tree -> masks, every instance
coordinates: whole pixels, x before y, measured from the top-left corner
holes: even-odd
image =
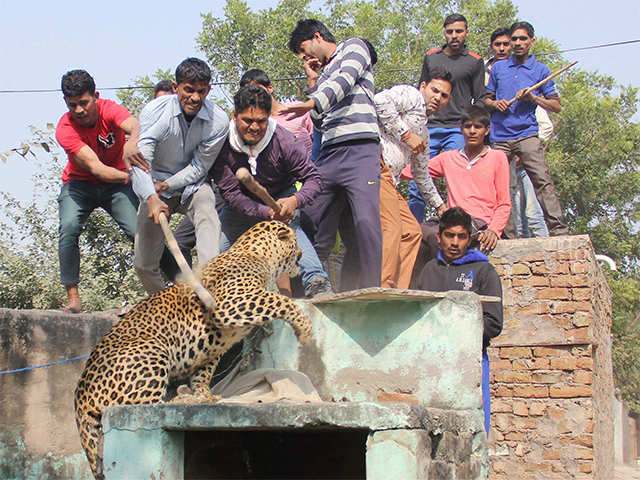
[[[138,116],[144,105],[153,99],[153,88],[159,81],[167,79],[172,81],[176,79],[169,69],[166,70],[158,69],[152,76],[146,75],[134,78],[133,82],[135,86],[129,89],[121,89],[117,91],[117,96],[121,104],[127,108],[132,115]]]
[[[0,238],[0,306],[7,308],[23,308],[56,309],[65,305],[66,293],[60,284],[57,245],[58,208],[56,199],[60,189],[60,181],[63,162],[60,149],[53,138],[53,130],[32,129],[34,138],[24,144],[29,145],[33,160],[39,165],[39,171],[33,177],[34,198],[25,205],[1,191],[0,226],[3,234]],[[142,297],[143,293],[132,267],[132,245],[108,214],[101,210],[95,210],[86,222],[84,232],[80,239],[81,258],[80,287],[85,310],[104,310],[118,306],[124,301],[133,303]],[[47,146],[43,151],[51,157],[41,163],[39,156],[43,145]]]

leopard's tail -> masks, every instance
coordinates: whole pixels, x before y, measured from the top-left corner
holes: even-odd
[[[75,403],[76,423],[80,437],[80,441],[88,460],[91,469],[96,480],[104,480],[103,461],[103,444],[104,436],[101,423],[101,415],[90,412],[78,406],[77,399]]]

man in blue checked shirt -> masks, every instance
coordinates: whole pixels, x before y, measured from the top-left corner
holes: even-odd
[[[132,182],[134,190],[141,200],[138,212],[137,229],[134,245],[134,267],[146,291],[151,294],[163,289],[165,285],[159,267],[160,260],[164,247],[164,239],[158,219],[161,212],[167,216],[176,211],[184,212],[195,226],[198,261],[202,264],[219,254],[221,225],[215,208],[215,197],[210,183],[206,182],[206,176],[217,157],[228,134],[229,122],[227,115],[218,107],[206,99],[210,89],[211,72],[206,63],[198,58],[187,58],[176,69],[174,88],[176,94],[162,96],[148,103],[140,114],[140,134],[138,146],[147,163],[132,167]]]

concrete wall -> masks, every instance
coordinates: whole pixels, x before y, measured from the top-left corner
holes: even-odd
[[[505,331],[493,343],[490,353],[492,364],[492,388],[491,477],[498,480],[519,478],[613,479],[613,425],[610,329],[610,292],[596,263],[588,236],[501,241],[492,259],[503,279],[505,306]],[[73,414],[73,390],[85,362],[80,360],[46,368],[0,376],[0,479],[18,479],[91,478],[78,441]],[[98,314],[68,315],[57,312],[0,310],[0,371],[62,360],[87,353],[117,319],[113,316]],[[399,391],[384,392],[380,399],[415,401],[415,397]]]
[[[492,375],[492,427],[490,440],[491,477],[495,479],[569,479],[592,478],[607,480],[613,478],[613,379],[611,359],[611,293],[595,259],[593,249],[587,235],[544,239],[526,239],[501,242],[491,258],[501,276],[504,292],[505,323],[504,332],[493,343],[489,351]]]
[[[75,425],[73,402],[73,392],[84,365],[84,360],[77,360],[50,367],[9,374],[0,375],[0,479],[93,479],[80,444]],[[52,311],[23,311],[0,309],[0,371],[10,370],[54,362],[87,354],[118,318],[104,314],[90,314],[70,315]]]

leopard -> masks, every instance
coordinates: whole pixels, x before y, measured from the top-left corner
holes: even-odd
[[[168,385],[172,382],[188,379],[189,384],[178,388],[174,403],[210,403],[220,400],[211,393],[210,384],[221,356],[254,328],[280,318],[292,327],[300,343],[305,344],[311,339],[312,328],[310,319],[292,299],[268,289],[282,273],[292,277],[299,273],[298,262],[302,253],[298,247],[294,230],[284,223],[273,220],[258,223],[241,235],[228,250],[209,261],[200,272],[199,281],[212,294],[217,304],[214,312],[207,308],[187,284],[177,283],[146,298],[132,308],[96,345],[88,358],[75,390],[75,417],[81,443],[94,476],[98,480],[104,479],[103,453],[104,439],[101,423],[103,410],[108,406],[150,404],[168,402]]]

